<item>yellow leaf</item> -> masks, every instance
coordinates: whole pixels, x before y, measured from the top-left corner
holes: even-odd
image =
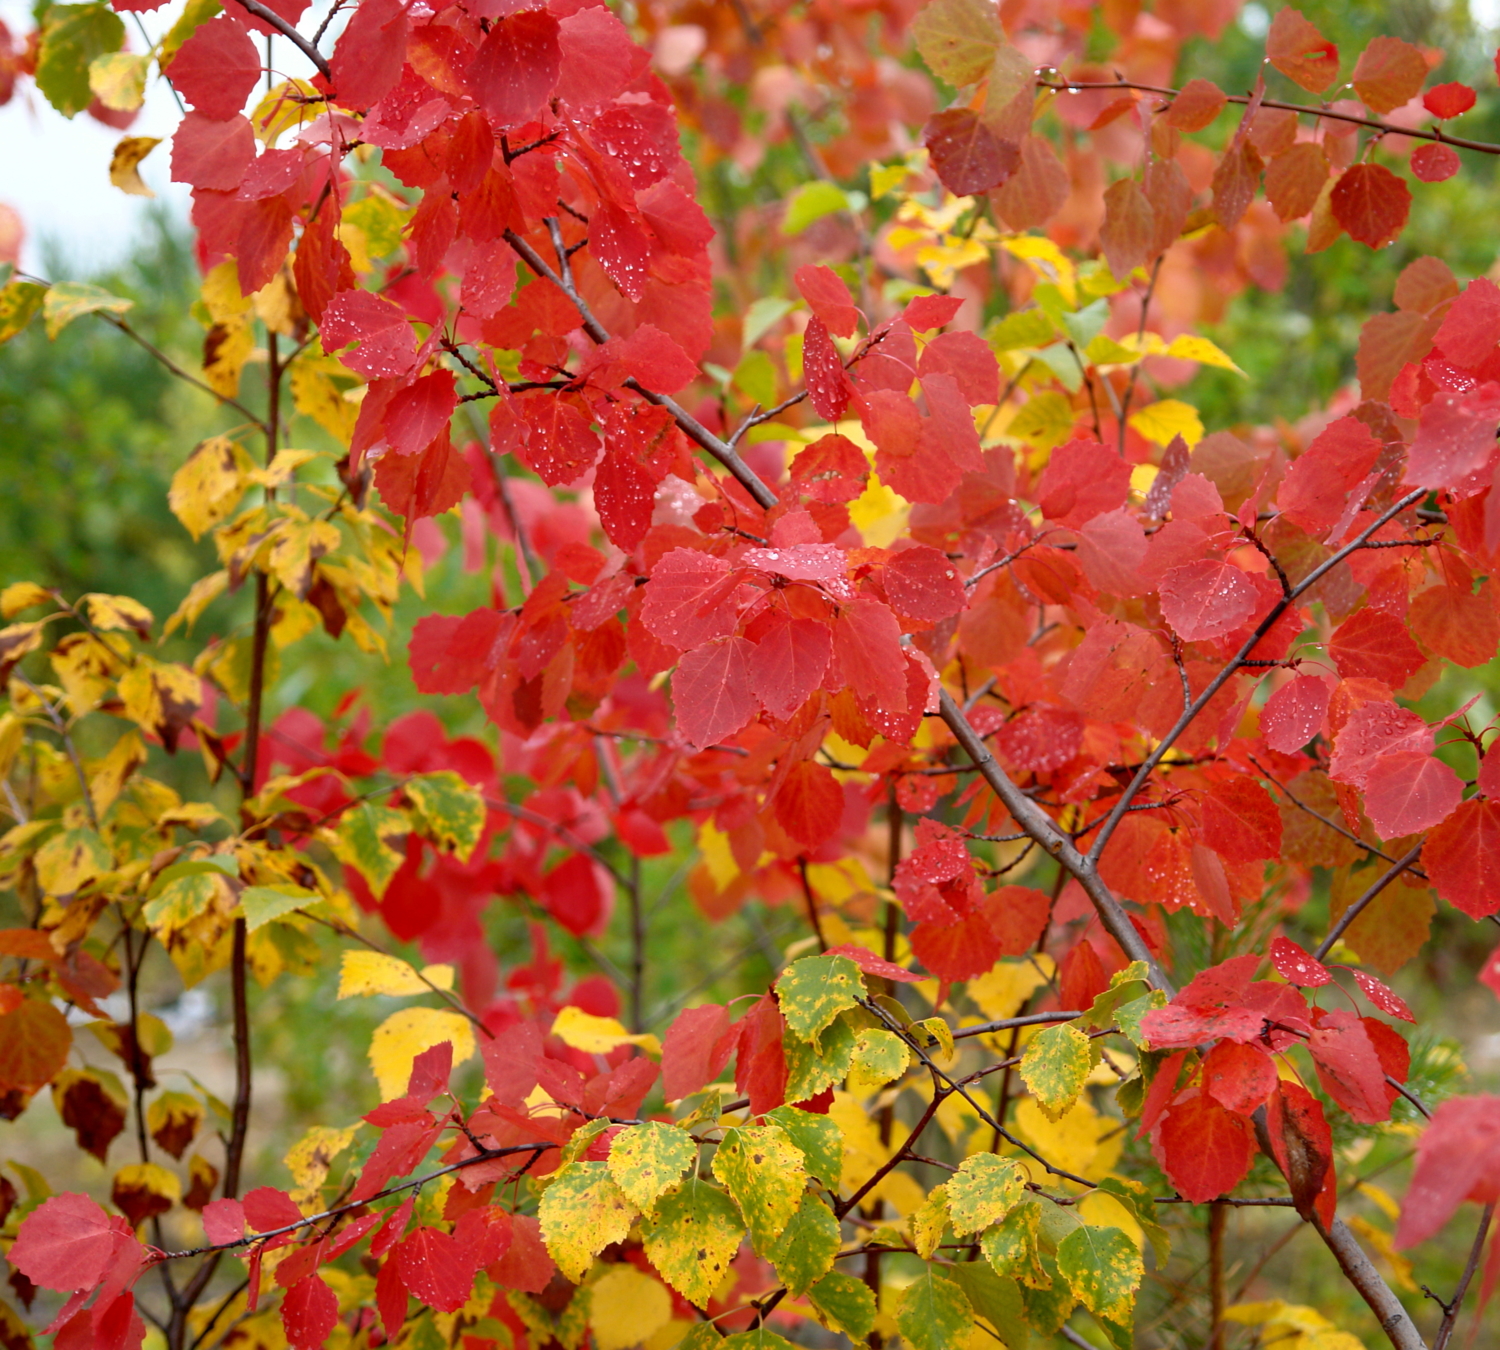
[[[137,55],[121,51],[99,55],[90,62],[88,74],[90,90],[104,106],[116,111],[129,112],[138,109],[143,103],[146,78],[151,60],[150,55]]]
[[[312,354],[313,348],[295,361],[290,374],[290,385],[296,410],[311,418],[342,444],[348,445],[358,418],[359,406],[346,395],[352,393],[363,394],[365,386],[354,383],[351,373],[340,363],[330,358]]]
[[[1167,355],[1225,369],[1244,376],[1245,372],[1220,348],[1210,340],[1197,335],[1185,334],[1172,340],[1165,350]]]
[[[241,372],[255,349],[249,314],[240,314],[219,322],[215,322],[205,335],[202,368],[204,379],[215,392],[225,398],[235,398],[238,392]]]
[[[53,339],[76,318],[95,312],[121,315],[133,307],[134,301],[112,295],[97,287],[81,283],[59,282],[50,287],[43,302],[43,312],[48,338]]]
[[[1025,262],[1040,278],[1055,282],[1070,306],[1077,304],[1076,281],[1076,270],[1072,262],[1052,240],[1045,237],[1028,235],[1002,240],[1000,245],[1013,256]]]
[[[1350,1215],[1347,1221],[1351,1229],[1357,1234],[1384,1259],[1389,1266],[1395,1286],[1403,1292],[1416,1292],[1417,1286],[1413,1278],[1413,1267],[1410,1260],[1394,1248],[1392,1235],[1359,1215]]]
[[[1030,960],[1002,961],[984,975],[970,982],[965,990],[988,1019],[997,1020],[1014,1017],[1024,1002],[1037,988],[1046,983],[1052,972],[1052,960],[1045,955]]]
[[[236,260],[231,258],[218,263],[205,277],[200,290],[200,296],[213,323],[223,323],[249,312],[253,303],[241,293]]]
[[[291,1198],[299,1204],[315,1198],[327,1175],[332,1161],[353,1139],[358,1129],[358,1124],[342,1129],[327,1127],[315,1127],[309,1130],[282,1159],[296,1183],[296,1189],[290,1192]]]
[[[911,172],[905,162],[894,165],[873,165],[870,170],[871,184],[871,196],[877,199],[884,196],[903,183]]]
[[[654,1056],[660,1056],[661,1048],[658,1038],[649,1034],[632,1034],[616,1019],[591,1015],[570,1004],[559,1012],[550,1031],[571,1047],[592,1054],[604,1054],[627,1043],[638,1046]]]
[[[123,790],[124,784],[138,768],[146,762],[147,754],[145,746],[140,737],[133,729],[119,738],[105,757],[90,766],[89,789],[96,814],[101,817],[105,815]]]
[[[267,91],[249,117],[257,137],[266,147],[271,147],[281,134],[310,120],[311,113],[316,111],[317,89],[307,80],[284,80]]]
[[[1015,1118],[1019,1133],[1041,1154],[1065,1170],[1094,1179],[1106,1174],[1119,1154],[1122,1142],[1116,1121],[1100,1115],[1086,1096],[1079,1098],[1071,1108],[1054,1121],[1049,1119],[1035,1098],[1028,1096],[1017,1101]]]
[[[127,194],[154,198],[156,194],[144,181],[139,174],[139,165],[161,141],[159,137],[125,137],[116,146],[110,162],[109,175],[111,184]]]
[[[625,1240],[636,1212],[610,1176],[604,1162],[585,1161],[569,1163],[555,1174],[540,1199],[539,1216],[544,1243],[563,1276],[578,1284],[588,1272],[595,1255],[607,1245]]]
[[[374,951],[360,950],[346,950],[342,956],[338,999],[366,995],[408,996],[430,993],[432,984],[443,989],[452,989],[454,973],[452,965],[434,965],[424,968],[420,976],[412,966],[397,957]],[[424,983],[423,976],[431,983]]]
[[[905,532],[911,508],[909,503],[881,481],[873,472],[863,493],[849,505],[850,520],[860,532],[869,546],[884,548]]]
[[[178,626],[185,625],[189,632],[206,607],[215,599],[227,590],[229,578],[227,570],[219,570],[198,579],[193,585],[178,607],[167,620],[163,632],[168,637]]]
[[[1383,1188],[1370,1182],[1361,1181],[1357,1187],[1358,1191],[1372,1201],[1393,1224],[1400,1218],[1400,1208],[1398,1202]]]
[[[54,593],[34,583],[22,581],[10,584],[0,591],[0,616],[8,620],[24,610],[37,605],[54,603]]]
[[[1040,449],[1049,450],[1064,442],[1071,434],[1076,420],[1073,407],[1065,395],[1055,390],[1048,390],[1031,397],[1017,412],[1005,427],[1005,434],[1024,441]]]
[[[127,715],[148,733],[175,747],[177,737],[187,726],[202,704],[202,682],[199,676],[185,667],[140,657],[120,679],[117,687]]]
[[[378,1082],[382,1100],[393,1100],[405,1092],[414,1058],[422,1052],[447,1040],[453,1044],[453,1062],[457,1064],[469,1058],[475,1051],[474,1031],[468,1020],[456,1011],[413,1007],[400,1010],[390,1016],[375,1030],[369,1052],[369,1059]]]
[[[671,1319],[672,1297],[661,1283],[628,1264],[618,1264],[610,1267],[590,1288],[589,1318],[596,1350],[627,1350],[644,1342]]]
[[[1196,409],[1177,399],[1164,399],[1139,410],[1128,417],[1129,425],[1150,441],[1165,447],[1176,436],[1180,435],[1189,447],[1196,445],[1204,436],[1204,427]]]
[[[228,516],[244,492],[251,466],[245,453],[235,442],[224,436],[214,436],[200,443],[173,476],[168,497],[169,507],[195,540]]]
[[[131,597],[96,593],[81,596],[79,604],[94,628],[109,631],[133,631],[142,638],[148,637],[153,620],[150,610]]]
[[[285,449],[277,452],[270,465],[263,468],[253,468],[248,475],[251,482],[270,488],[276,488],[291,480],[297,468],[316,458],[324,457],[326,452],[297,449]]]

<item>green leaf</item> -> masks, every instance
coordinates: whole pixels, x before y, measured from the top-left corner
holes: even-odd
[[[211,871],[172,880],[152,899],[144,905],[143,916],[148,926],[159,935],[180,929],[206,910],[216,897],[220,883]]]
[[[799,959],[786,968],[775,983],[782,1014],[791,1033],[803,1041],[817,1041],[821,1033],[837,1019],[840,1013],[856,1005],[864,990],[859,967],[847,957],[830,955]]]
[[[788,1032],[782,1039],[787,1073],[786,1096],[793,1101],[804,1101],[845,1078],[851,1068],[856,1041],[855,1031],[840,1019],[824,1031],[821,1045],[803,1040]]]
[[[1134,1217],[1151,1243],[1158,1268],[1164,1267],[1170,1256],[1171,1242],[1169,1233],[1157,1220],[1155,1203],[1148,1188],[1139,1183],[1112,1176],[1103,1179],[1099,1184],[1099,1188],[1120,1200]]]
[[[598,1252],[612,1243],[625,1240],[636,1212],[609,1174],[604,1162],[574,1162],[556,1173],[541,1196],[539,1211],[542,1239],[563,1275],[574,1283],[581,1283]]]
[[[896,1316],[900,1333],[914,1350],[948,1350],[966,1344],[973,1327],[973,1310],[964,1292],[957,1284],[927,1268],[906,1291]]]
[[[1148,1011],[1167,1006],[1167,996],[1160,990],[1153,989],[1145,995],[1122,1005],[1115,1010],[1114,1021],[1120,1032],[1124,1035],[1139,1049],[1147,1049],[1147,1039],[1141,1029],[1141,1020]]]
[[[761,297],[752,302],[743,315],[741,341],[743,350],[748,351],[777,323],[796,306],[793,301],[780,297]]]
[[[1019,1071],[1028,1088],[1043,1108],[1054,1117],[1070,1108],[1081,1093],[1092,1066],[1092,1055],[1089,1039],[1070,1023],[1061,1023],[1043,1029],[1032,1038],[1022,1058]]]
[[[650,1214],[660,1196],[673,1189],[697,1159],[697,1143],[684,1129],[659,1122],[647,1122],[627,1128],[612,1140],[608,1162],[609,1171],[622,1192],[644,1213]]]
[[[24,328],[41,308],[48,288],[40,283],[21,280],[12,280],[0,290],[0,344],[7,342]]]
[[[900,1077],[910,1064],[911,1053],[905,1042],[893,1032],[882,1028],[867,1028],[859,1032],[850,1075],[850,1090],[859,1094],[872,1092]]]
[[[1006,40],[995,5],[989,0],[934,0],[918,14],[910,29],[919,53],[933,74],[955,87],[971,84],[986,76],[997,52]]]
[[[830,1117],[785,1104],[767,1113],[766,1120],[780,1125],[805,1157],[808,1172],[832,1193],[838,1188],[842,1174],[844,1142],[842,1131]]]
[[[788,202],[781,226],[782,234],[789,236],[797,235],[813,223],[831,214],[845,210],[857,211],[863,209],[867,201],[862,193],[844,190],[834,183],[824,180],[817,180],[800,186]]]
[[[753,1247],[762,1255],[787,1226],[806,1188],[806,1158],[779,1125],[734,1127],[726,1132],[713,1158],[713,1174],[727,1186],[749,1229]]]
[[[735,387],[754,403],[763,408],[769,408],[776,403],[777,379],[775,366],[769,354],[758,348],[746,352],[734,370],[732,377]]]
[[[768,1245],[764,1254],[775,1266],[778,1276],[793,1297],[799,1297],[832,1268],[842,1241],[839,1222],[825,1202],[811,1193],[804,1193],[797,1211],[778,1238]]]
[[[84,4],[80,5],[53,5],[45,11],[35,77],[37,85],[52,106],[69,118],[88,108],[94,97],[89,80],[89,66],[96,57],[121,50],[124,39],[124,24],[107,4]]]
[[[252,932],[269,923],[320,899],[316,892],[290,884],[247,887],[240,895],[240,905],[246,920],[246,930]]]
[[[856,1343],[865,1341],[873,1328],[877,1310],[874,1294],[863,1281],[842,1272],[831,1272],[812,1286],[808,1293],[809,1300],[823,1323],[843,1333]]]
[[[718,1343],[725,1350],[798,1350],[784,1338],[763,1326],[728,1336]]]
[[[232,854],[216,854],[208,856],[175,863],[161,871],[154,879],[148,894],[152,896],[159,894],[166,885],[182,877],[214,872],[232,878],[239,878],[238,861]]]
[[[417,830],[441,849],[454,853],[464,864],[469,861],[482,836],[486,819],[486,809],[483,796],[455,772],[444,770],[414,777],[405,784],[403,791],[415,809]]]
[[[1109,301],[1099,299],[1077,311],[1065,312],[1061,315],[1063,325],[1074,345],[1081,350],[1086,349],[1095,336],[1099,334],[1110,315]]]
[[[977,1261],[958,1261],[947,1270],[963,1290],[976,1314],[988,1322],[1001,1335],[1007,1350],[1025,1350],[1030,1342],[1021,1290],[1014,1279],[997,1275],[988,1263]]]
[[[80,283],[60,282],[52,285],[46,295],[43,306],[46,329],[49,339],[55,339],[59,333],[75,319],[86,314],[100,311],[122,315],[133,306],[134,302],[126,298],[114,296],[98,287]]]
[[[957,1234],[978,1232],[1003,1218],[1024,1193],[1025,1175],[1015,1162],[992,1154],[983,1153],[970,1156],[946,1183],[950,1223]]]
[[[692,1177],[674,1192],[658,1200],[655,1221],[644,1236],[645,1252],[654,1269],[670,1286],[696,1307],[703,1308],[721,1285],[745,1232],[737,1207],[726,1191]]]
[[[358,869],[375,897],[381,898],[394,875],[405,860],[405,839],[411,828],[410,817],[403,811],[366,802],[346,812],[337,829],[326,836],[332,850],[340,862]]]
[[[1078,1020],[1079,1026],[1101,1030],[1113,1027],[1117,1009],[1150,991],[1141,987],[1147,985],[1147,970],[1144,962],[1136,961],[1131,963],[1111,977],[1109,986],[1094,999],[1090,1007]]]
[[[1056,341],[1058,335],[1051,318],[1043,311],[1035,307],[1009,313],[992,326],[988,333],[989,344],[997,351],[1007,351],[1021,348],[1042,347]]]
[[[980,1240],[981,1252],[997,1275],[1015,1278],[1032,1287],[1045,1287],[1049,1280],[1039,1261],[1038,1248],[1040,1205],[1036,1200],[1027,1198],[1015,1206],[998,1225],[983,1234]]]
[[[1036,1288],[1022,1282],[1021,1292],[1026,1308],[1026,1319],[1033,1332],[1046,1336],[1052,1336],[1066,1323],[1076,1305],[1076,1299],[1070,1286],[1058,1271],[1057,1264],[1050,1255],[1041,1252],[1039,1259],[1047,1284]]]
[[[1118,1321],[1129,1310],[1143,1275],[1143,1264],[1140,1251],[1133,1240],[1118,1228],[1082,1225],[1067,1236],[1057,1247],[1057,1265],[1081,1303],[1093,1313]]]

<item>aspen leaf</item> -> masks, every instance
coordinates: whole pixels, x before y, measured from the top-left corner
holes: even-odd
[[[1025,1175],[1014,1161],[991,1154],[972,1154],[945,1184],[947,1188],[949,1219],[956,1234],[968,1234],[987,1228],[1004,1218],[1024,1192]]]
[[[357,868],[374,895],[380,899],[402,864],[406,839],[411,827],[410,819],[404,811],[365,802],[345,812],[336,830],[329,832],[328,841],[336,857],[344,864]]]
[[[908,1222],[911,1243],[918,1256],[925,1260],[930,1260],[940,1243],[948,1222],[947,1187],[945,1183],[934,1187],[914,1213],[910,1215]]]
[[[776,986],[782,1015],[790,1032],[804,1041],[818,1041],[823,1031],[835,1022],[841,1013],[855,1006],[865,991],[858,965],[844,956],[824,955],[804,958],[792,963],[778,978]]]
[[[574,1161],[555,1174],[542,1195],[539,1210],[542,1236],[548,1251],[562,1273],[574,1283],[580,1283],[600,1250],[627,1237],[636,1211],[612,1179],[604,1162]]]
[[[474,1030],[465,1016],[451,1010],[410,1007],[395,1012],[374,1031],[369,1052],[369,1059],[384,1101],[394,1100],[405,1092],[413,1061],[421,1052],[445,1041],[452,1042],[454,1064],[467,1060],[475,1051]]]
[[[830,1192],[836,1192],[841,1180],[845,1142],[838,1125],[831,1117],[785,1104],[766,1113],[766,1120],[777,1125],[785,1131],[793,1143],[803,1154],[808,1172]]]
[[[1047,1277],[1038,1259],[1038,1241],[1041,1207],[1034,1199],[1023,1198],[997,1224],[986,1231],[980,1239],[981,1250],[986,1260],[997,1275],[1017,1279],[1033,1287],[1046,1287]]]
[[[697,1160],[697,1144],[684,1129],[658,1122],[647,1122],[624,1129],[611,1143],[608,1165],[609,1172],[628,1200],[644,1213],[649,1215],[660,1197],[677,1186],[687,1170]]]
[[[139,1228],[147,1219],[169,1211],[181,1198],[180,1183],[176,1175],[158,1164],[148,1162],[128,1164],[117,1171],[112,1182],[111,1199],[135,1228]]]
[[[240,907],[245,916],[247,931],[255,931],[268,923],[304,908],[320,899],[317,893],[294,885],[283,884],[267,886],[248,887],[239,894]]]
[[[31,281],[13,280],[0,288],[0,345],[8,341],[25,328],[35,314],[41,311],[48,287]]]
[[[589,1287],[589,1321],[596,1350],[626,1350],[649,1339],[672,1319],[672,1297],[661,1283],[628,1264],[612,1266]]]
[[[1379,114],[1391,112],[1409,102],[1420,92],[1428,73],[1427,62],[1420,49],[1400,39],[1387,36],[1374,37],[1358,58],[1352,76],[1355,91],[1368,108]]]
[[[625,1044],[637,1045],[658,1057],[661,1052],[660,1043],[655,1036],[648,1034],[631,1034],[617,1019],[592,1015],[573,1005],[560,1009],[550,1031],[572,1047],[590,1054],[605,1054]]]
[[[89,1197],[72,1192],[50,1197],[23,1220],[9,1257],[10,1263],[40,1287],[60,1290],[91,1289],[103,1276],[116,1251],[121,1235],[107,1213]]]
[[[856,1343],[865,1341],[873,1328],[877,1313],[875,1295],[865,1282],[843,1272],[833,1271],[816,1282],[808,1292],[809,1301],[823,1324],[843,1333]]]
[[[1177,130],[1192,132],[1204,129],[1214,120],[1226,105],[1227,99],[1222,90],[1206,79],[1194,78],[1185,83],[1164,115],[1166,122]]]
[[[757,1252],[764,1254],[796,1212],[806,1184],[806,1158],[779,1125],[737,1127],[727,1131],[714,1156],[713,1171],[737,1203]]]
[[[927,1267],[905,1291],[896,1315],[898,1326],[904,1339],[917,1350],[951,1350],[952,1346],[964,1344],[973,1327],[973,1310],[961,1287]]]
[[[996,8],[989,0],[932,0],[913,21],[911,32],[919,53],[932,72],[950,85],[961,86],[975,82],[986,75],[999,49],[1006,41]]]
[[[905,1042],[893,1032],[880,1028],[862,1030],[858,1033],[849,1079],[849,1090],[857,1094],[868,1094],[901,1077],[911,1063],[911,1053]]]
[[[746,1232],[735,1203],[724,1190],[692,1177],[677,1190],[659,1200],[655,1218],[645,1233],[644,1244],[648,1259],[661,1277],[690,1303],[699,1308],[705,1307],[728,1273],[730,1263]]]
[[[1084,1034],[1067,1022],[1044,1028],[1034,1036],[1026,1048],[1019,1071],[1029,1090],[1049,1113],[1060,1114],[1074,1103],[1083,1089],[1092,1065],[1090,1042]]]
[[[1149,440],[1164,447],[1180,435],[1191,448],[1204,438],[1204,428],[1197,410],[1182,401],[1174,399],[1163,399],[1133,412],[1129,418],[1129,425]]]
[[[1330,202],[1334,218],[1351,237],[1373,249],[1384,247],[1399,233],[1406,223],[1410,207],[1411,193],[1404,181],[1382,165],[1370,164],[1355,164],[1346,169],[1334,185]]]
[[[800,1297],[832,1268],[841,1244],[840,1224],[825,1202],[810,1193],[804,1193],[798,1208],[780,1235],[766,1246],[764,1254],[775,1266],[778,1278],[785,1284],[793,1297]]]
[[[1061,1240],[1057,1250],[1058,1267],[1080,1302],[1093,1313],[1118,1321],[1128,1314],[1144,1272],[1140,1250],[1134,1241],[1118,1228],[1080,1225]]]
[[[1320,93],[1330,85],[1338,75],[1339,61],[1337,46],[1329,41],[1296,9],[1288,7],[1276,12],[1267,39],[1267,56],[1273,66],[1309,92]]]

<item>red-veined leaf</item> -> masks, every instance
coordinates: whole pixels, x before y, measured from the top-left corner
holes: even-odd
[[[1004,183],[1020,164],[1020,148],[1016,143],[998,138],[975,112],[967,108],[955,108],[935,114],[924,127],[923,142],[929,152],[933,169],[945,187],[956,196],[966,196],[985,192]]]
[[[1289,983],[1302,987],[1319,987],[1331,983],[1333,976],[1325,965],[1292,940],[1279,935],[1271,944],[1269,954],[1274,967]]]
[[[1272,22],[1267,39],[1267,56],[1273,66],[1309,92],[1318,93],[1326,89],[1337,76],[1339,67],[1338,48],[1296,9],[1288,7],[1279,10]]]
[[[119,1236],[107,1213],[88,1196],[70,1192],[50,1197],[24,1219],[8,1256],[10,1264],[38,1286],[58,1290],[89,1290],[99,1283],[112,1260]]]
[[[1330,691],[1326,682],[1315,676],[1301,675],[1279,688],[1270,696],[1261,712],[1260,725],[1262,736],[1272,749],[1284,754],[1294,754],[1305,746],[1322,728],[1328,707]]]
[[[1374,37],[1357,60],[1352,79],[1355,91],[1366,106],[1377,113],[1388,113],[1409,102],[1420,92],[1428,74],[1428,65],[1420,49],[1400,39],[1387,36]]]
[[[475,1269],[452,1236],[434,1228],[422,1227],[413,1231],[396,1246],[393,1252],[405,1287],[422,1302],[442,1312],[455,1312],[466,1303],[472,1288]]]
[[[701,749],[727,738],[742,729],[755,715],[756,702],[751,685],[749,662],[755,646],[742,637],[729,637],[699,646],[684,655],[673,678],[673,696],[679,730],[690,744]]]
[[[1463,783],[1451,768],[1433,756],[1410,752],[1398,752],[1377,758],[1366,776],[1363,808],[1382,838],[1391,839],[1427,830],[1449,816],[1462,801]]]
[[[1500,910],[1500,805],[1488,799],[1474,799],[1463,803],[1449,818],[1433,829],[1424,843],[1421,864],[1440,896],[1476,920]]]
[[[754,695],[771,716],[783,720],[795,713],[821,684],[831,658],[833,642],[828,626],[814,619],[777,617],[760,638],[748,658],[748,674]]]
[[[1254,1137],[1246,1120],[1228,1109],[1206,1093],[1201,1091],[1171,1106],[1156,1130],[1155,1148],[1164,1171],[1185,1199],[1194,1204],[1203,1204],[1231,1192],[1247,1173],[1255,1151]]]
[[[1405,625],[1400,619],[1382,611],[1367,607],[1356,612],[1335,631],[1328,645],[1328,651],[1344,678],[1366,677],[1381,681],[1390,688],[1398,690],[1424,663],[1425,658],[1410,636]]]
[[[172,58],[165,72],[178,92],[200,113],[209,118],[222,121],[231,119],[241,112],[261,73],[261,58],[254,43],[240,24],[226,15],[221,15],[197,27]]]
[[[1282,829],[1281,814],[1264,788],[1250,778],[1238,777],[1214,785],[1200,801],[1203,823],[1203,842],[1230,863],[1248,863],[1276,857],[1280,852]]]
[[[1381,164],[1355,164],[1346,169],[1334,185],[1330,201],[1333,217],[1352,238],[1374,249],[1382,248],[1393,239],[1405,225],[1410,210],[1411,192],[1404,181]]]
[[[1162,615],[1178,635],[1186,641],[1197,641],[1220,636],[1243,626],[1254,613],[1259,599],[1258,592],[1241,569],[1219,559],[1204,559],[1169,569],[1163,576],[1159,588]]]

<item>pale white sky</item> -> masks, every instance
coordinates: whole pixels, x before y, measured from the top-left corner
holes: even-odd
[[[50,240],[61,249],[70,278],[82,277],[127,255],[152,202],[124,193],[109,183],[108,168],[113,148],[122,136],[155,136],[165,139],[140,166],[141,176],[168,208],[184,220],[191,202],[187,186],[169,182],[169,137],[182,116],[169,88],[160,80],[152,81],[137,121],[124,133],[105,126],[82,113],[70,121],[54,110],[28,80],[0,113],[0,200],[19,212],[27,232],[21,263],[30,272],[44,269],[42,240]],[[186,0],[171,0],[159,10],[137,16],[124,15],[131,50],[144,51],[147,45],[134,21],[138,16],[152,42],[176,20]],[[281,73],[300,77],[311,73],[311,65],[283,39],[274,39],[273,62]],[[0,17],[16,35],[32,28],[28,0],[0,0]]]

